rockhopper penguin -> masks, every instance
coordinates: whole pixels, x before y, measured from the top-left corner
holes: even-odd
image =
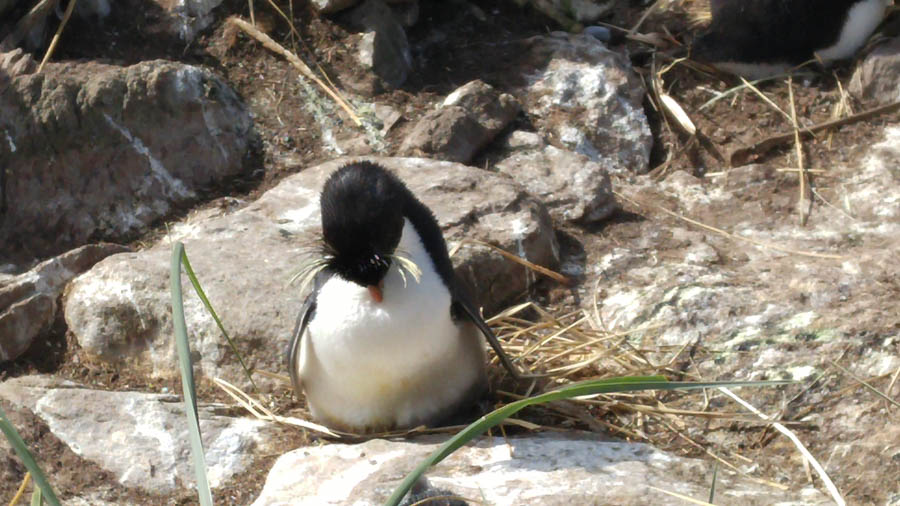
[[[316,259],[299,275],[314,285],[299,314],[286,358],[296,394],[303,390],[313,417],[330,428],[360,433],[436,424],[478,399],[487,387],[485,351],[482,336],[486,337],[512,375],[519,376],[473,303],[463,292],[455,276],[440,227],[431,211],[391,172],[372,162],[357,162],[342,167],[329,176],[321,193],[322,247]]]
[[[721,70],[751,78],[760,78],[787,72],[797,65],[816,58],[825,63],[852,57],[865,43],[884,18],[892,0],[709,0],[712,20],[708,28],[695,39],[691,52],[691,59],[713,65]]]

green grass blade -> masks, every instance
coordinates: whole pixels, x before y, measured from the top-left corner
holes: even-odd
[[[182,252],[182,260],[185,271],[189,278],[195,291],[216,323],[239,362],[255,391],[259,392],[250,372],[237,348],[235,344],[225,329],[221,321],[202,288],[191,266],[186,253]]]
[[[170,281],[171,291],[173,324],[183,387],[185,412],[188,424],[189,437],[197,484],[199,498],[201,506],[212,506],[212,497],[207,476],[207,471],[198,415],[195,386],[184,314],[181,284],[181,259],[186,258],[182,242],[176,242],[174,246],[171,261]]]
[[[36,487],[32,493],[31,502],[30,501],[31,506],[42,506],[43,499],[40,487]]]
[[[46,502],[52,506],[59,506],[60,502],[54,492],[45,475],[39,466],[22,438],[6,416],[5,412],[0,407],[0,429],[27,469],[31,474],[34,481],[37,486],[35,490],[41,490],[46,498]]]
[[[634,376],[582,381],[539,395],[513,402],[501,407],[477,420],[452,437],[408,474],[387,501],[385,506],[396,506],[428,468],[438,463],[471,440],[528,406],[577,397],[595,394],[649,390],[685,390],[720,387],[757,386],[773,386],[794,383],[790,381],[717,382],[668,382],[664,376]]]

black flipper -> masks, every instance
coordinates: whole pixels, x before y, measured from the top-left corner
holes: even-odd
[[[315,312],[316,306],[314,294],[310,294],[307,298],[298,316],[292,336],[286,351],[285,360],[290,376],[295,395],[300,396],[302,391],[302,382],[298,372],[298,365],[300,348],[302,337],[313,314]]]
[[[521,373],[508,357],[496,336],[484,320],[465,290],[462,287],[458,279],[455,288],[453,291],[453,302],[452,309],[455,314],[462,314],[478,327],[482,334],[495,352],[501,363],[513,378],[517,380],[548,377],[544,374],[529,374]]]
[[[288,369],[295,395],[300,396],[302,392],[302,380],[299,376],[298,367],[301,341],[308,325],[315,313],[317,306],[317,295],[321,287],[333,273],[322,271],[315,278],[312,291],[308,294],[298,315],[292,335],[291,339],[285,352],[285,364]]]

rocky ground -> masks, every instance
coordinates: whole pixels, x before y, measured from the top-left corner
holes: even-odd
[[[16,31],[0,22],[0,391],[0,405],[32,448],[66,504],[194,504],[167,284],[172,241],[183,241],[200,280],[251,367],[285,376],[281,356],[303,296],[287,284],[318,224],[317,193],[327,173],[348,159],[372,158],[394,170],[439,217],[458,269],[475,290],[488,315],[529,300],[556,317],[570,347],[584,344],[561,363],[538,351],[523,362],[582,366],[557,380],[660,372],[678,380],[793,379],[794,386],[736,391],[753,406],[783,422],[808,447],[849,504],[900,504],[900,333],[898,257],[900,230],[900,116],[895,109],[856,120],[854,114],[900,100],[900,40],[893,18],[856,62],[747,86],[675,61],[692,37],[686,1],[661,2],[630,39],[600,26],[634,27],[649,7],[641,3],[532,1],[277,2],[290,23],[268,4],[254,7],[255,29],[245,30],[229,17],[251,18],[244,2],[127,2],[80,2],[50,62],[36,71],[58,17],[9,45]],[[507,438],[486,438],[446,460],[429,475],[433,484],[486,504],[682,504],[672,493],[706,501],[715,466],[717,504],[828,504],[831,494],[791,441],[719,391],[597,399],[564,408],[524,411]],[[220,377],[250,391],[251,386],[198,298],[184,301],[200,383],[202,430],[217,504],[377,504],[441,436],[346,442],[251,417],[211,381]],[[304,405],[277,376],[255,375],[261,397],[278,415],[308,418]],[[344,108],[280,54],[260,42],[267,37],[301,58],[319,76],[327,75],[348,105]],[[0,497],[13,497],[25,469],[1,440]],[[543,277],[472,241],[487,242],[574,280],[568,287]],[[845,117],[847,124],[769,146],[757,143],[777,133],[793,134],[793,114],[802,128]],[[662,106],[675,101],[690,116],[697,133],[688,132]],[[512,330],[497,327],[511,349],[521,349]],[[25,15],[0,3],[0,20]],[[498,376],[497,389],[525,391]],[[540,321],[540,310],[522,314]]]

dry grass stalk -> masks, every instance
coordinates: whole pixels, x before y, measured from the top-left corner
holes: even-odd
[[[808,219],[808,209],[811,203],[807,189],[808,185],[807,175],[805,169],[803,155],[803,148],[800,137],[799,130],[799,125],[797,121],[796,109],[793,90],[792,77],[789,77],[787,81],[791,111],[791,120],[794,132],[796,157],[799,170],[799,194],[798,207],[800,219],[800,225],[805,226]]]
[[[868,390],[896,407],[900,407],[900,403],[892,399],[885,393],[878,390],[868,382],[859,377],[847,369],[840,365],[835,361],[830,361],[831,365],[835,367],[845,374],[850,377]]]
[[[838,127],[869,119],[884,114],[888,114],[900,110],[900,100],[880,106],[849,116],[835,120],[831,120],[804,128],[799,132],[804,136],[809,136],[821,130]],[[767,137],[747,147],[737,149],[730,154],[730,166],[741,166],[755,156],[760,156],[769,150],[784,143],[794,139],[794,131],[778,134]]]
[[[773,427],[790,439],[795,446],[805,459],[816,471],[820,479],[822,480],[833,499],[840,506],[844,506],[846,503],[835,485],[817,459],[815,459],[805,446],[793,432],[780,423],[775,423]],[[735,394],[729,388],[720,387],[719,390],[731,398],[735,401],[761,418],[768,419],[769,417]]]
[[[460,248],[465,245],[475,245],[485,247],[493,250],[505,258],[521,265],[528,269],[550,278],[566,286],[571,286],[574,282],[568,277],[522,258],[499,247],[479,240],[471,239],[464,239],[453,248],[449,253],[452,258]]]
[[[55,51],[62,33],[74,9],[77,0],[70,0],[60,24],[57,29],[45,54],[36,72],[40,73],[47,62]]]
[[[741,77],[742,83],[759,97],[767,104],[783,116],[788,122],[788,123],[792,124],[792,117],[786,112],[782,109],[776,104],[753,84],[745,79],[746,78]]]
[[[837,86],[839,94],[839,99],[832,110],[831,119],[836,120],[841,118],[847,113],[852,114],[852,109],[849,102],[849,93],[844,88],[836,73],[833,70],[832,74]],[[828,134],[827,143],[829,149],[833,148],[832,147],[835,130],[831,130]]]
[[[228,395],[240,405],[258,419],[265,421],[270,421],[292,425],[333,437],[338,438],[340,435],[323,426],[297,418],[280,416],[273,413],[260,402],[250,396],[237,387],[222,379],[218,378],[213,378],[213,382]]]
[[[705,506],[715,506],[714,504],[704,501],[698,500],[682,494],[675,492],[670,491],[663,489],[650,485],[648,485],[648,488],[659,492],[679,499],[688,503],[700,505]]]
[[[17,491],[9,503],[9,506],[15,506],[21,500],[24,495],[28,485],[30,481],[31,475],[29,471],[26,471],[25,475]]]
[[[237,27],[261,43],[265,47],[270,50],[283,56],[306,77],[314,82],[342,108],[358,126],[362,126],[362,121],[349,104],[334,90],[328,85],[316,76],[306,64],[298,57],[252,25],[241,19],[235,16],[228,17],[228,22]]]
[[[663,0],[657,0],[644,11],[639,19],[632,28],[628,31],[629,35],[633,35],[637,32],[640,27],[649,16],[651,14],[658,9]]]

